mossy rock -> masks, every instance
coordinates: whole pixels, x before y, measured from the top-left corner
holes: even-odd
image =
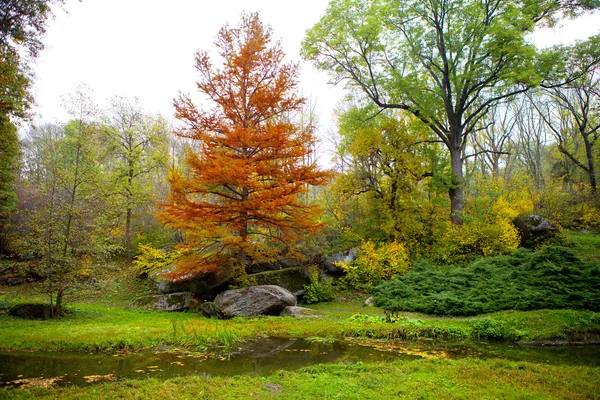
[[[514,219],[513,223],[519,232],[520,238],[520,247],[531,249],[538,249],[544,244],[557,236],[558,230],[548,221],[544,218],[538,215],[520,215]]]
[[[9,314],[16,317],[28,319],[37,319],[46,320],[51,319],[59,315],[61,313],[55,308],[46,304],[30,303],[25,304],[18,304],[14,306],[9,310]]]
[[[277,270],[261,272],[259,273],[248,275],[248,279],[255,279],[256,285],[276,285],[284,288],[293,293],[303,291],[305,286],[310,285],[310,276],[308,271],[303,267],[294,267]]]

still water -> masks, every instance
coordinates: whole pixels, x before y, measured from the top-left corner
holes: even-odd
[[[291,370],[322,363],[347,363],[418,359],[423,358],[444,358],[453,359],[466,357],[497,358],[519,361],[556,364],[600,366],[600,346],[561,347],[540,347],[487,343],[459,344],[437,343],[433,342],[339,341],[269,338],[250,342],[241,347],[228,351],[195,352],[185,351],[139,352],[124,354],[45,352],[0,352],[0,386],[13,387],[28,383],[33,378],[41,378],[40,381],[49,380],[51,384],[84,386],[95,382],[125,379],[142,379],[149,376],[164,379],[180,376],[197,375],[229,376],[247,374],[265,376],[280,370]]]

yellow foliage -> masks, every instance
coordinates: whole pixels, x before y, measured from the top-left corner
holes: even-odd
[[[519,215],[533,213],[535,203],[539,197],[529,189],[534,186],[528,184],[527,180],[514,180],[509,182],[501,178],[489,178],[479,180],[474,186],[475,195],[469,198],[464,217],[464,224],[460,227],[448,225],[434,250],[434,258],[447,263],[451,263],[469,261],[479,256],[486,257],[510,253],[518,248],[520,240],[518,231],[512,221]]]
[[[352,263],[340,263],[339,265],[346,273],[345,280],[348,285],[359,289],[363,289],[369,286],[373,286],[383,280],[390,280],[400,275],[404,275],[410,268],[408,261],[408,254],[404,246],[396,241],[376,247],[375,243],[370,240],[362,243],[356,260]]]
[[[157,249],[149,245],[139,244],[139,251],[140,253],[132,263],[133,268],[139,273],[147,273],[149,274],[160,270],[172,264],[176,259],[182,255],[182,251],[178,250],[174,250],[169,252]]]

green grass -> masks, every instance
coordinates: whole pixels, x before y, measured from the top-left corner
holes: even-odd
[[[448,340],[464,340],[476,338],[515,341],[533,341],[578,339],[600,330],[600,313],[588,311],[560,310],[544,310],[528,312],[503,312],[465,319],[436,318],[415,314],[401,314],[392,318],[393,322],[387,322],[381,310],[374,308],[362,308],[356,301],[348,303],[332,302],[315,307],[324,315],[319,318],[296,319],[289,317],[251,317],[228,320],[208,319],[194,313],[165,313],[91,304],[75,304],[65,317],[48,321],[26,320],[0,313],[0,348],[7,350],[40,350],[103,351],[128,350],[166,346],[181,347],[192,347],[227,346],[261,336],[342,338],[347,337],[415,340],[429,338]]]
[[[600,374],[597,368],[574,366],[557,366],[500,360],[461,359],[457,360],[420,360],[384,363],[323,364],[289,372],[281,372],[265,377],[246,376],[240,377],[209,377],[193,376],[162,381],[154,379],[125,381],[116,383],[99,384],[83,388],[72,387],[68,388],[0,391],[0,398],[26,399],[33,398],[89,399],[100,398],[154,399],[161,398],[194,399],[257,399],[277,397],[287,399],[394,399],[399,398],[422,399],[498,399],[546,399],[550,398],[571,399],[590,399],[600,397]]]
[[[600,234],[596,234],[580,232],[572,232],[574,231],[568,233],[567,237],[571,243],[569,247],[579,258],[592,261],[600,262]]]

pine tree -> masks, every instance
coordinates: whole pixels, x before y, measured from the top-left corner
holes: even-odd
[[[302,198],[311,185],[322,185],[329,179],[330,173],[319,169],[312,160],[314,140],[312,127],[295,124],[292,118],[300,113],[305,100],[295,94],[298,76],[297,65],[283,63],[284,55],[279,42],[272,43],[271,29],[264,27],[257,14],[242,17],[240,27],[232,28],[226,25],[220,31],[215,42],[222,60],[221,68],[214,67],[207,52],[196,53],[196,67],[200,75],[197,88],[215,104],[210,111],[199,111],[189,97],[181,96],[175,103],[177,118],[186,124],[176,134],[197,142],[196,153],[188,149],[187,160],[189,171],[186,176],[174,171],[170,175],[171,194],[162,206],[161,220],[170,227],[185,231],[187,255],[178,259],[176,277],[190,276],[205,271],[219,271],[230,265],[235,265],[238,272],[243,274],[245,267],[254,262],[274,259],[280,254],[293,251],[293,245],[299,237],[315,232],[321,226],[316,220],[320,212],[318,207],[304,202]]]

